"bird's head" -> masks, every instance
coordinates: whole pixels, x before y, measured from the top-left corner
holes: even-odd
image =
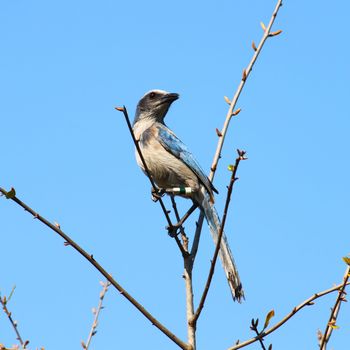
[[[179,94],[175,93],[171,93],[161,90],[151,90],[144,95],[140,100],[137,106],[136,112],[135,119],[134,123],[144,118],[148,118],[153,119],[156,121],[162,122],[170,106],[173,102],[179,98]]]

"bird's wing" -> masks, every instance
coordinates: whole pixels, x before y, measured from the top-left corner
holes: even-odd
[[[204,185],[211,195],[213,191],[217,193],[217,191],[212,184],[192,154],[187,148],[185,144],[169,129],[163,124],[157,124],[158,132],[158,138],[160,143],[166,150],[177,158],[183,161],[195,174],[199,178],[200,182]]]

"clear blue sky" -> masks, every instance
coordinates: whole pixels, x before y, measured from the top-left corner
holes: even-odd
[[[251,41],[259,42],[262,33],[260,20],[267,24],[276,0],[228,1],[201,1],[170,3],[162,1],[35,1],[2,1],[0,15],[1,49],[0,61],[1,135],[0,185],[6,188],[15,187],[19,197],[51,221],[55,221],[98,260],[133,295],[181,338],[186,339],[182,261],[176,246],[163,229],[166,223],[159,206],[150,200],[150,184],[135,164],[133,147],[122,115],[114,110],[114,106],[126,104],[132,117],[138,99],[148,90],[158,88],[180,93],[181,97],[172,107],[166,122],[190,148],[204,168],[209,169],[217,142],[215,127],[221,128],[227,111],[224,95],[231,97],[252,54]],[[241,305],[232,302],[221,268],[217,269],[202,317],[198,324],[198,349],[226,349],[238,339],[243,340],[253,335],[249,328],[251,317],[263,319],[269,309],[275,309],[277,321],[304,299],[341,281],[345,268],[341,258],[350,252],[349,216],[349,83],[350,77],[348,36],[350,4],[343,1],[285,1],[273,29],[283,29],[282,35],[268,41],[254,69],[238,104],[243,112],[232,122],[215,183],[221,194],[217,197],[218,210],[222,211],[229,175],[226,166],[234,161],[236,148],[246,149],[249,160],[241,164],[226,229],[244,284],[247,300]],[[18,286],[9,306],[24,338],[30,340],[31,349],[42,346],[51,350],[80,348],[80,340],[86,339],[92,320],[91,308],[97,304],[101,277],[93,268],[59,238],[13,203],[0,198],[1,269],[0,288],[2,295],[9,293],[13,285]],[[110,288],[92,349],[178,348],[140,315],[124,298]],[[335,293],[305,310],[267,340],[277,349],[317,349],[316,330],[324,329]],[[199,298],[214,247],[205,227],[194,274],[195,297]],[[344,304],[338,322],[340,327],[330,339],[333,349],[346,349],[349,343],[350,307]],[[15,344],[14,333],[4,316],[0,313],[0,343]],[[193,222],[185,226],[192,237]]]

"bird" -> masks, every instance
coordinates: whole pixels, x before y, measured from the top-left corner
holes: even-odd
[[[215,245],[218,238],[220,227],[220,219],[214,204],[214,195],[217,191],[197,161],[184,143],[166,126],[164,119],[172,103],[179,98],[179,94],[160,90],[151,90],[144,95],[137,104],[133,126],[133,132],[147,167],[147,172],[137,149],[135,151],[136,160],[138,165],[147,176],[151,176],[158,189],[185,188],[191,190],[179,195],[191,199],[197,205],[204,214]],[[223,231],[219,253],[220,259],[223,266],[233,299],[241,302],[244,298],[244,293],[236,265],[226,236]]]

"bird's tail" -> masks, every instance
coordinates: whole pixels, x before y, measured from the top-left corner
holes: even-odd
[[[234,300],[241,302],[244,298],[244,294],[242,286],[236,265],[225,234],[223,231],[220,247],[219,253],[220,259],[224,269],[229,285],[232,295]],[[219,217],[214,205],[210,199],[210,197],[206,190],[202,188],[200,205],[203,211],[208,223],[210,230],[212,236],[215,244],[217,243],[220,227],[221,225]]]

